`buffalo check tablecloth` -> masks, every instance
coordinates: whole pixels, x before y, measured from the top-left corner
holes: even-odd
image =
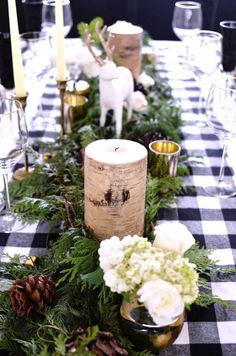
[[[199,85],[190,70],[187,76],[182,77],[183,69],[181,65],[182,58],[181,53],[182,47],[180,42],[155,41],[152,45],[157,55],[157,65],[160,76],[167,78],[172,89],[173,94],[181,106],[185,123],[182,129],[182,140],[181,145],[182,151],[199,158],[199,164],[190,165],[191,174],[184,178],[186,185],[193,187],[186,195],[178,198],[178,202],[169,208],[161,211],[158,217],[159,222],[172,220],[181,222],[187,226],[201,246],[213,249],[219,265],[229,267],[235,267],[236,259],[236,197],[227,199],[220,199],[208,196],[204,191],[204,187],[210,184],[215,184],[221,160],[222,148],[218,139],[207,126],[201,127],[196,126],[199,91]],[[230,310],[225,310],[217,304],[205,309],[194,306],[187,314],[183,329],[180,335],[173,345],[159,354],[163,356],[206,356],[232,356],[236,355],[236,313]],[[53,141],[60,129],[59,120],[59,107],[60,103],[54,78],[50,77],[44,85],[41,103],[34,113],[29,103],[28,121],[30,129],[30,142],[40,139]],[[0,252],[2,261],[7,261],[6,254],[12,255],[17,254],[29,256],[46,253],[47,233],[47,224],[40,225],[35,224],[28,226],[24,226],[19,232],[10,234],[0,233]],[[225,300],[230,301],[236,306],[236,274],[217,280],[209,281],[209,286],[214,294]],[[235,151],[233,144],[229,151],[228,160],[225,173],[227,178],[236,180],[231,167],[236,165]],[[35,95],[39,95],[39,90]]]

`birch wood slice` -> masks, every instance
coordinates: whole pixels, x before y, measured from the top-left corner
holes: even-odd
[[[145,147],[138,143],[132,141],[115,139],[113,140],[101,140],[95,141],[88,145],[85,150],[85,155],[84,170],[85,182],[84,186],[85,192],[85,224],[90,230],[94,239],[100,241],[115,235],[121,238],[127,235],[132,235],[136,234],[142,237],[144,228],[144,218],[147,164],[147,151]]]

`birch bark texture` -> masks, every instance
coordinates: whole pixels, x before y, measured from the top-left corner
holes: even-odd
[[[142,48],[143,29],[141,27],[132,25],[132,24],[125,21],[117,21],[116,23],[108,27],[109,35],[109,43],[113,51],[113,58],[116,64],[120,66],[124,66],[128,68],[131,72],[134,78],[137,79],[141,72]]]
[[[98,140],[91,143],[85,148],[84,174],[85,216],[85,224],[91,232],[93,238],[98,241],[102,241],[115,235],[121,238],[127,235],[137,235],[142,236],[144,229],[144,217],[147,169],[147,151],[145,147],[138,143],[133,141],[120,139],[110,139],[106,140]]]

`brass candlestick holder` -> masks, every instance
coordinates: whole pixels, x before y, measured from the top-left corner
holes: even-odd
[[[59,89],[60,101],[61,122],[61,135],[64,135],[65,133],[65,121],[64,104],[64,98],[67,84],[68,80],[68,79],[64,80],[57,80],[57,88]]]
[[[22,168],[17,169],[13,174],[13,178],[17,180],[23,180],[29,172],[29,161],[27,152],[25,152],[24,157],[24,167]],[[15,99],[20,102],[24,111],[25,111],[26,106],[27,102],[27,99],[28,95],[21,97],[14,96]]]

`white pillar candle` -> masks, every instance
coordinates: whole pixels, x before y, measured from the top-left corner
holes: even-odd
[[[26,96],[26,92],[24,82],[23,66],[20,42],[18,24],[17,18],[16,5],[15,0],[8,0],[9,23],[10,30],[11,44],[12,55],[13,69],[14,80],[15,90],[15,95],[20,98]]]
[[[136,234],[142,236],[144,229],[144,218],[147,164],[147,152],[146,148],[137,142],[120,139],[112,139],[108,140],[97,140],[88,145],[85,150],[84,175],[85,182],[84,186],[85,192],[85,224],[91,231],[93,238],[99,241],[110,237],[114,235],[121,237]]]
[[[65,58],[64,37],[64,28],[63,13],[63,9],[62,0],[56,0],[55,3],[55,16],[56,36],[56,79],[59,81],[65,81],[66,79],[66,71]]]

